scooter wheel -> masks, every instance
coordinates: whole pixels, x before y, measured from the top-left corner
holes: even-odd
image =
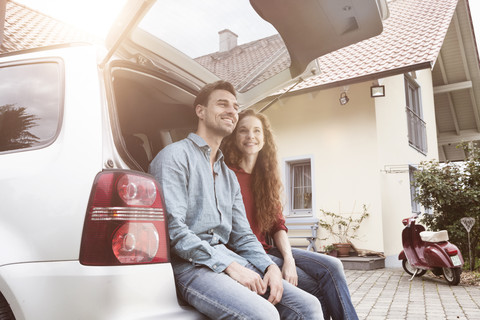
[[[450,285],[458,285],[460,281],[460,276],[462,269],[460,268],[444,268],[446,267],[442,268],[445,279]]]
[[[414,275],[417,270],[418,269],[414,267],[407,261],[409,260],[405,259],[402,262],[402,266],[405,271],[406,272],[410,275]],[[428,270],[420,270],[416,273],[416,277],[419,277],[424,275],[427,271]]]

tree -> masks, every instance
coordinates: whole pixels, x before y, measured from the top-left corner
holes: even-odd
[[[422,221],[428,229],[435,231],[448,229],[450,241],[459,247],[466,261],[468,261],[469,253],[467,232],[459,220],[463,217],[475,217],[475,223],[470,232],[473,262],[471,268],[475,268],[475,262],[479,256],[480,224],[480,150],[472,145],[463,144],[457,147],[463,148],[468,157],[463,163],[455,163],[449,162],[442,164],[435,160],[422,162],[414,177],[414,185],[418,190],[416,200],[424,207],[433,209],[435,213],[423,215]]]
[[[28,130],[37,125],[37,122],[40,118],[32,114],[28,114],[25,107],[16,107],[10,103],[6,105],[0,106],[0,151],[4,151],[30,147],[39,141],[39,137],[33,134]]]

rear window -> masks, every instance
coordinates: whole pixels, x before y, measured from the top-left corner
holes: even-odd
[[[163,0],[157,2],[149,11],[140,24],[141,28],[168,43],[191,58],[196,58],[219,51],[219,31],[227,29],[232,31],[238,38],[238,43],[242,44],[262,39],[279,33],[272,25],[261,18],[254,10],[248,1],[238,1],[212,0],[207,1],[189,0]]]
[[[0,152],[4,152],[43,147],[54,141],[60,127],[62,93],[61,86],[61,68],[58,62],[44,62],[42,63],[28,63],[4,66],[0,66]]]

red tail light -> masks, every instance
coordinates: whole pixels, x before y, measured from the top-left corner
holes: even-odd
[[[458,250],[453,248],[447,248],[446,250],[447,254],[451,256],[456,255],[458,254]]]
[[[167,230],[158,184],[151,176],[129,171],[106,171],[98,174],[95,179],[90,198],[85,221],[80,252],[80,263],[87,265],[111,265],[157,263],[168,262],[169,258]]]

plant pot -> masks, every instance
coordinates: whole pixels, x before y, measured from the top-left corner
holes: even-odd
[[[328,252],[327,251],[327,255],[334,256],[332,257],[336,257],[338,256],[338,252],[337,250],[333,250]]]
[[[348,257],[350,252],[351,244],[349,243],[337,243],[333,244],[338,252],[338,257]]]

